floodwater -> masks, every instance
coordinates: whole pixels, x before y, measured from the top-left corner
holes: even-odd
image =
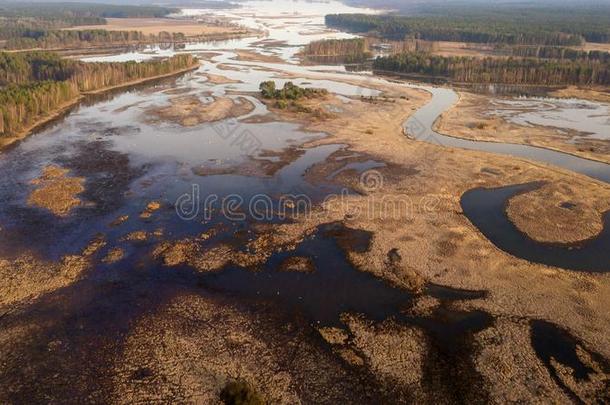
[[[431,284],[426,287],[425,294],[439,300],[440,304],[429,316],[413,315],[408,312],[418,295],[406,292],[368,273],[357,270],[346,259],[346,251],[353,250],[366,253],[372,234],[348,228],[338,222],[319,226],[316,233],[298,245],[294,251],[275,253],[260,271],[232,267],[202,277],[201,283],[215,292],[227,294],[231,297],[256,301],[271,301],[284,310],[291,311],[317,327],[345,327],[341,314],[360,314],[374,322],[392,321],[402,324],[421,328],[430,340],[423,379],[427,389],[450,401],[473,400],[484,400],[486,393],[481,385],[481,378],[472,361],[473,347],[471,339],[472,335],[493,325],[493,317],[482,311],[464,311],[453,309],[451,305],[459,302],[484,298],[486,292],[454,289]],[[306,272],[282,271],[282,262],[293,257],[304,258],[311,261],[311,268]]]
[[[250,217],[233,221],[216,203],[228,197],[241,199],[234,214],[241,214],[252,200],[266,195],[276,211],[279,198],[287,194],[307,195],[314,205],[341,191],[332,180],[342,172],[356,173],[385,166],[374,160],[352,161],[347,145],[304,146],[327,135],[304,131],[299,125],[278,121],[255,120],[267,114],[266,107],[251,96],[262,80],[274,80],[280,85],[289,80],[302,86],[322,87],[343,97],[379,95],[372,85],[385,80],[366,73],[352,74],[337,66],[297,66],[295,55],[303,44],[321,38],[350,38],[351,34],[327,31],[322,22],[326,12],[374,12],[345,6],[337,2],[245,1],[242,8],[218,11],[189,9],[182,14],[203,17],[213,13],[266,32],[268,45],[255,37],[208,43],[187,44],[180,48],[152,46],[115,55],[83,58],[87,61],[112,61],[141,60],[183,52],[218,52],[210,61],[203,64],[196,72],[90,98],[65,116],[5,151],[0,160],[0,253],[6,258],[34,252],[37,257],[59,260],[63,256],[80,252],[96,235],[103,234],[107,243],[99,254],[100,258],[117,246],[126,250],[125,258],[114,264],[99,264],[83,280],[41,300],[38,306],[22,317],[37,319],[43,316],[57,319],[56,328],[42,335],[31,350],[46,350],[47,339],[59,334],[72,344],[72,373],[78,373],[84,359],[99,361],[88,340],[102,339],[117,340],[141,315],[155,311],[177,288],[216,293],[246,303],[273,302],[274,308],[304,318],[310,325],[341,326],[341,313],[354,312],[376,323],[389,321],[420,328],[429,340],[423,383],[446,400],[483,400],[486,394],[472,358],[473,351],[472,334],[494,325],[492,316],[482,311],[454,309],[452,303],[485,298],[485,291],[461,291],[428,284],[420,295],[403,290],[354,267],[345,257],[350,250],[366,252],[371,234],[333,224],[322,226],[291,253],[277,252],[258,270],[231,267],[203,276],[183,266],[170,273],[148,255],[156,242],[196,236],[214,229],[224,229],[208,245],[233,239],[237,233],[257,236]],[[526,146],[463,141],[432,132],[433,121],[456,101],[453,90],[405,83],[431,92],[434,98],[405,124],[407,131],[418,139],[459,147],[518,156],[554,164],[608,182],[610,177],[608,166],[560,153]],[[64,218],[26,204],[32,181],[49,164],[61,165],[85,180],[84,204]],[[194,96],[205,102],[214,97],[245,98],[254,104],[254,110],[244,116],[186,127],[169,121],[151,120],[151,109],[169,105],[172,97]],[[542,263],[540,245],[519,240],[506,244],[501,237],[514,239],[516,234],[497,218],[502,198],[492,194],[493,207],[473,205],[474,214],[482,216],[482,222],[471,218],[487,237],[509,252]],[[341,152],[344,165],[326,178],[312,183],[305,176],[310,169]],[[301,273],[277,271],[290,255],[306,256],[312,263],[312,272]],[[234,49],[254,50],[283,59],[282,63],[239,61]],[[441,302],[428,316],[412,315],[408,310],[422,294]],[[575,251],[558,259],[576,269],[601,266]],[[124,240],[134,230],[154,234],[161,229],[163,235],[136,244]],[[139,216],[149,202],[158,201],[162,206],[149,220]],[[238,83],[216,84],[207,82],[201,74],[223,75]],[[64,393],[49,385],[41,398],[65,399]],[[32,364],[35,374],[53,375],[54,365]],[[504,235],[486,234],[486,225],[498,222]],[[199,211],[198,202],[206,201],[214,196],[210,211]],[[14,398],[33,399],[26,385]],[[110,226],[118,217],[129,216],[121,226]],[[255,148],[243,143],[244,137],[254,141]],[[348,78],[360,84],[348,84],[337,80]],[[286,219],[265,217],[265,221],[280,222]],[[37,386],[35,377],[28,386]]]
[[[490,115],[502,117],[508,121],[523,126],[530,126],[535,125],[555,127],[567,134],[571,130],[576,132],[573,141],[579,138],[586,138],[610,140],[610,106],[604,103],[573,99],[533,98],[519,98],[517,99],[495,99],[491,101],[492,107]]]
[[[606,213],[604,219],[604,231],[595,238],[580,245],[560,246],[536,242],[517,229],[505,213],[506,202],[515,194],[528,188],[528,185],[516,185],[495,189],[473,189],[462,195],[461,204],[467,217],[489,240],[502,250],[515,256],[531,261],[578,271],[606,272],[610,270],[608,254],[610,243],[610,213]],[[443,112],[457,102],[458,96],[453,90],[445,88],[433,88],[421,87],[432,93],[433,97],[429,103],[414,113],[404,125],[405,132],[415,139],[447,147],[453,147],[502,154],[545,163],[579,173],[610,184],[610,165],[564,153],[538,147],[508,143],[475,141],[457,138],[441,134],[433,130],[434,123]],[[591,128],[597,124],[588,124],[586,119],[581,119],[578,128]],[[554,126],[560,126],[566,121],[570,121],[570,116],[554,121]],[[531,101],[517,100],[513,104],[528,105]],[[581,102],[586,106],[585,111],[590,107],[591,103]],[[538,113],[530,113],[532,117],[536,117]],[[551,99],[549,103],[556,102]]]

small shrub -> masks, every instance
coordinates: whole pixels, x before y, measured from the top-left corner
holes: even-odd
[[[289,81],[285,83],[282,89],[276,89],[274,81],[266,81],[259,84],[259,88],[263,98],[282,100],[298,100],[302,98],[310,98],[323,96],[328,94],[327,89],[304,88],[298,86]]]
[[[220,399],[227,405],[265,405],[265,402],[262,398],[246,381],[240,380],[236,380],[228,383],[223,389],[220,394]]]
[[[279,109],[284,109],[288,108],[288,104],[286,100],[280,99],[281,100],[277,100],[275,104],[275,107]]]
[[[263,97],[266,98],[274,98],[276,93],[275,82],[271,81],[266,81],[261,83],[260,82],[259,88]]]
[[[312,112],[311,108],[308,107],[301,104],[297,102],[295,102],[294,101],[293,106],[297,112],[306,113],[310,113]]]

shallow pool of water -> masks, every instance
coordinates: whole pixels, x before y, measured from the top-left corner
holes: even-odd
[[[437,88],[417,86],[431,92],[433,96],[431,101],[412,115],[406,122],[404,126],[406,134],[416,139],[448,147],[452,147],[489,152],[518,157],[549,164],[564,168],[610,184],[610,165],[582,158],[572,155],[543,148],[525,145],[497,142],[491,142],[475,141],[457,138],[441,134],[432,129],[435,122],[441,114],[457,102],[458,97],[454,90],[443,88]]]
[[[588,138],[610,140],[610,106],[606,104],[584,100],[572,99],[532,98],[520,98],[516,99],[496,99],[491,101],[491,110],[488,114],[494,116],[498,116],[517,125],[528,126],[536,125],[554,127],[564,131],[568,130],[577,131],[575,138]]]

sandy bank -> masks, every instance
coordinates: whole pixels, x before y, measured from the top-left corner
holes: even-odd
[[[206,103],[196,96],[181,96],[170,99],[170,106],[154,107],[147,110],[147,119],[152,122],[168,121],[187,127],[199,125],[203,123],[213,122],[232,117],[238,117],[246,114],[254,110],[254,105],[248,100],[242,97],[239,97],[235,99],[227,97],[214,98],[213,101]]]

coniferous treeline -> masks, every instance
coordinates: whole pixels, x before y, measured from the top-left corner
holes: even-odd
[[[45,44],[55,41],[57,43],[74,41],[74,34],[63,34],[61,29],[82,25],[101,25],[106,24],[105,18],[150,17],[163,17],[177,10],[163,7],[80,3],[10,3],[0,3],[0,40],[9,40],[8,49],[17,49],[21,43],[24,48],[41,47],[52,47]]]
[[[371,53],[369,52],[367,40],[363,38],[354,38],[350,39],[331,39],[314,41],[305,46],[302,53],[306,56],[325,57],[339,56],[356,61],[361,61],[371,57]]]
[[[570,60],[596,60],[606,63],[610,62],[610,52],[595,50],[588,51],[562,47],[542,46],[516,46],[514,47],[501,47],[497,49],[500,53],[505,53],[512,56],[537,58],[544,59],[557,59],[561,60],[565,59]]]
[[[436,41],[428,41],[420,39],[406,39],[399,41],[388,41],[387,44],[390,45],[390,50],[392,53],[415,52],[433,52],[439,50],[439,43]]]
[[[55,81],[61,81],[69,79],[73,75],[78,62],[60,58],[57,54],[46,52],[32,52],[14,53],[0,52],[0,86],[16,85],[48,80]]]
[[[196,64],[196,58],[189,54],[179,54],[167,59],[138,62],[133,61],[108,63],[87,63],[79,62],[74,74],[70,80],[78,85],[79,90],[84,92],[93,91],[103,88],[122,84],[134,80],[168,74],[172,72],[192,67]]]
[[[105,18],[115,17],[119,18],[136,17],[162,17],[176,11],[175,9],[149,6],[131,6],[70,3],[0,3],[0,39],[6,39],[24,37],[30,38],[43,36],[45,31],[66,28],[81,25],[101,25],[106,24]]]
[[[187,37],[182,33],[174,33],[162,32],[157,35],[150,34],[146,35],[139,31],[117,31],[95,30],[54,30],[52,31],[39,31],[27,33],[20,37],[7,40],[5,44],[5,48],[10,50],[15,49],[29,49],[38,48],[43,49],[70,48],[81,48],[95,46],[123,45],[137,43],[167,41],[184,41]]]
[[[37,121],[40,117],[52,112],[61,105],[75,99],[80,94],[75,83],[68,81],[42,81],[18,86],[14,85],[9,86],[0,90],[0,136],[9,136],[17,133],[32,123]]]
[[[379,71],[392,72],[439,77],[445,77],[455,82],[470,83],[497,83],[508,84],[565,85],[569,84],[590,86],[591,85],[610,85],[610,73],[609,64],[594,60],[541,60],[530,58],[483,58],[461,57],[446,57],[417,52],[375,58],[373,69]]]
[[[277,89],[274,81],[264,81],[259,84],[259,88],[261,92],[261,96],[267,99],[290,100],[298,100],[302,98],[310,98],[324,96],[329,93],[326,89],[318,88],[307,88],[296,85],[289,81],[284,84],[283,88]]]
[[[0,40],[6,40],[23,37],[32,38],[43,36],[48,30],[58,30],[79,25],[101,25],[106,24],[106,20],[99,17],[58,17],[54,18],[50,17],[8,17],[0,16]]]
[[[490,27],[501,29],[508,27],[517,28],[516,32],[525,32],[534,29],[551,32],[560,32],[568,34],[581,35],[587,42],[610,42],[610,3],[599,1],[567,1],[555,0],[521,1],[425,1],[383,0],[385,4],[391,9],[399,10],[400,15],[405,15],[417,17],[438,17],[437,22],[450,21],[475,23]],[[366,3],[373,0],[356,0]]]
[[[583,44],[584,40],[600,42],[610,42],[610,26],[590,24],[585,21],[554,20],[546,21],[536,14],[534,19],[525,15],[503,16],[499,17],[482,15],[470,16],[405,16],[350,14],[334,14],[325,16],[326,26],[355,32],[370,33],[389,39],[398,40],[406,38],[415,38],[433,41],[448,41],[465,42],[570,46]]]
[[[0,125],[0,136],[10,136],[18,133],[37,121],[42,117],[69,102],[75,101],[83,92],[89,92],[138,80],[167,74],[194,66],[197,60],[189,54],[176,55],[167,59],[141,62],[107,63],[86,63],[78,61],[61,59],[55,54],[45,52],[15,53],[0,52]]]
[[[67,2],[62,3],[44,2],[20,2],[10,1],[0,3],[0,16],[21,18],[22,17],[44,18],[51,19],[74,18],[87,18],[91,17],[100,18],[140,18],[163,17],[178,11],[177,9],[157,6],[131,5],[87,3]]]

